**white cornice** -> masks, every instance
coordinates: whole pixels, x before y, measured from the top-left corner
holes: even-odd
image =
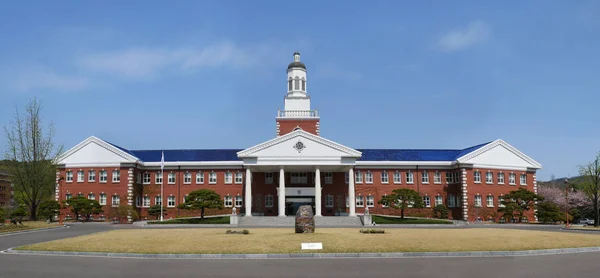
[[[56,164],[63,164],[63,162],[66,158],[75,153],[79,150],[91,143],[95,143],[104,148],[110,151],[126,160],[130,163],[138,163],[139,159],[102,140],[94,136],[91,136],[86,139],[80,143],[70,149],[62,155],[57,159],[58,163]]]
[[[358,166],[451,166],[456,163],[452,161],[357,161],[356,164]]]
[[[457,159],[459,163],[467,162],[469,160],[490,150],[497,146],[501,146],[504,147],[517,156],[524,160],[532,166],[531,168],[541,169],[542,165],[536,161],[529,157],[501,139],[498,139],[484,146]]]
[[[362,156],[362,153],[351,148],[345,146],[324,138],[302,130],[297,130],[259,144],[241,151],[237,153],[238,157],[252,157],[252,154],[259,151],[282,142],[299,136],[316,142],[325,145],[342,152],[349,154],[343,157],[358,157]]]

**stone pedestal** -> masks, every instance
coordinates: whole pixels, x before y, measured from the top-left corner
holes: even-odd
[[[373,226],[372,217],[370,214],[365,214],[363,217],[363,222],[364,224],[362,225],[367,226]]]
[[[314,216],[311,205],[303,205],[305,206],[300,206],[296,214],[295,219],[295,233],[314,233],[315,229],[315,223]]]
[[[230,224],[234,225],[238,225],[239,219],[239,215],[235,214],[236,215],[230,215]]]

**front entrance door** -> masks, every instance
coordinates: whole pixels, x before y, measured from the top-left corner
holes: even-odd
[[[310,205],[314,215],[315,211],[315,198],[313,197],[287,197],[286,200],[286,215],[291,216],[295,216],[300,206],[305,205]]]

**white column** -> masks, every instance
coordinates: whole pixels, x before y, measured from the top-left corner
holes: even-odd
[[[348,191],[349,201],[349,216],[356,216],[355,207],[356,207],[355,190],[354,181],[355,183],[355,178],[353,168],[350,168],[349,173],[349,187]]]
[[[322,216],[321,209],[321,187],[320,174],[320,170],[317,166],[315,173],[315,205],[316,209],[315,216]]]
[[[279,179],[279,185],[278,206],[278,215],[283,217],[287,216],[285,214],[285,173],[283,167],[280,168]]]
[[[252,198],[251,179],[252,181],[251,175],[252,175],[251,171],[248,167],[246,170],[246,174],[245,179],[246,177],[245,196],[245,215],[246,217],[250,217],[252,216],[251,212],[252,202]]]

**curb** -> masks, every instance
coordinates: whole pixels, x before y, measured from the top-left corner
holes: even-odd
[[[124,258],[153,259],[280,259],[303,258],[424,258],[447,257],[505,257],[546,255],[567,254],[591,252],[600,252],[600,247],[583,247],[581,248],[547,249],[535,250],[511,251],[476,251],[454,252],[405,252],[383,253],[300,253],[278,254],[149,254],[127,253],[80,252],[44,251],[14,250],[11,248],[1,253],[10,254],[35,255],[68,256],[95,257]]]
[[[68,228],[67,224],[62,226],[53,227],[47,228],[42,228],[26,230],[16,231],[14,232],[0,233],[0,237],[14,235],[30,233],[43,231],[50,230],[60,229],[64,228]]]

